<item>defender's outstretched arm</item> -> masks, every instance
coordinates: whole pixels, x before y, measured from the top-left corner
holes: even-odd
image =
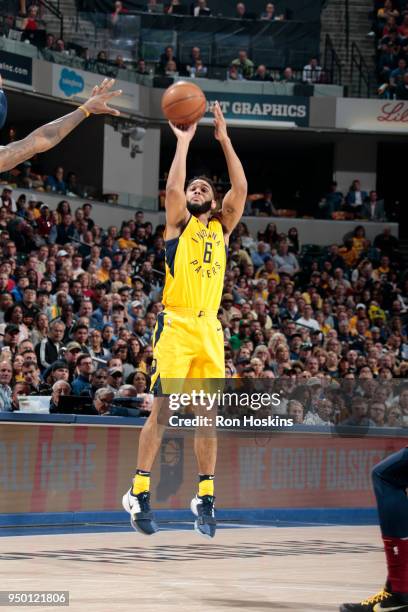
[[[121,95],[122,91],[109,91],[114,84],[114,80],[105,79],[100,86],[96,86],[93,90],[92,95],[81,107],[70,113],[37,129],[23,139],[0,148],[0,172],[6,171],[29,159],[34,155],[45,151],[54,147],[60,142],[76,127],[87,117],[91,114],[111,114],[116,116],[120,115],[120,112],[109,107],[107,103],[113,98]]]

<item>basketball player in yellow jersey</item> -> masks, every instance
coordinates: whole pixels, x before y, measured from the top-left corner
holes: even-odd
[[[219,142],[225,155],[231,186],[223,201],[221,211],[213,216],[216,205],[213,184],[205,177],[199,177],[190,181],[185,192],[186,174],[186,163],[189,145],[196,131],[196,123],[183,130],[170,124],[177,139],[177,147],[166,185],[166,228],[165,232],[166,260],[166,277],[163,298],[164,311],[159,315],[153,341],[156,368],[152,378],[152,388],[158,393],[165,379],[208,378],[225,378],[223,330],[217,316],[222,294],[226,264],[226,252],[230,235],[242,216],[247,194],[247,185],[243,167],[232,146],[220,106],[217,102],[213,109],[214,115],[215,137]],[[164,432],[164,427],[158,421],[162,398],[156,397],[149,417],[140,435],[137,470],[132,487],[123,497],[123,506],[130,513],[132,527],[148,536],[159,530],[150,508],[150,472]],[[195,517],[195,530],[203,536],[214,537],[216,529],[214,506],[214,479],[217,445],[216,436],[202,436],[196,431],[194,447],[199,469],[199,492],[190,504]]]

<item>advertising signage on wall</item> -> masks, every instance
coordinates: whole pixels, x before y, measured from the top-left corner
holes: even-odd
[[[215,101],[218,101],[224,114],[227,119],[259,121],[281,122],[303,127],[309,126],[309,99],[305,97],[289,96],[273,96],[253,94],[210,92],[206,92],[207,104],[207,111],[205,117],[212,118],[212,114],[210,110]]]
[[[83,101],[90,97],[93,88],[101,83],[103,76],[77,69],[58,65],[53,65],[52,91],[52,95],[61,98],[69,98],[74,100]],[[115,89],[121,89],[123,93],[120,97],[115,98],[111,105],[127,112],[133,113],[139,110],[139,86],[133,83],[117,80],[115,84]]]
[[[408,133],[408,101],[396,100],[375,100],[343,99],[339,98],[337,101],[337,106],[336,127],[357,131],[385,132],[392,133]]]
[[[1,50],[0,51],[0,72],[6,83],[17,84],[21,87],[27,89],[32,89],[32,58]]]
[[[286,435],[255,432],[244,436],[225,432],[220,440],[217,478],[219,490],[218,508],[319,508],[374,507],[371,477],[372,467],[389,454],[406,445],[407,440],[400,434],[393,437],[368,436],[362,438],[300,433]],[[123,492],[128,489],[140,428],[92,425],[77,426],[10,424],[2,423],[0,430],[0,515],[9,513],[120,510]],[[186,508],[190,500],[196,469],[193,435],[179,432],[166,433],[153,473],[152,501],[155,508]]]

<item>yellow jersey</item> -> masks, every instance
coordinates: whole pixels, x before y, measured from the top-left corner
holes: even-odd
[[[163,303],[165,308],[177,308],[218,311],[222,295],[227,256],[222,226],[219,220],[212,218],[206,226],[192,214],[180,237],[165,241],[166,259],[166,276],[163,294]]]

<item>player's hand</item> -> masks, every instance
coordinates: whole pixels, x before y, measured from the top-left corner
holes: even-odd
[[[212,107],[212,111],[214,115],[215,138],[221,142],[224,140],[228,139],[227,127],[224,115],[223,114],[218,100]]]
[[[0,73],[0,75],[0,91],[3,87],[2,77]]]
[[[110,91],[116,80],[105,78],[101,85],[94,87],[91,97],[85,102],[84,106],[91,114],[110,114],[116,116],[120,115],[119,111],[108,106],[108,102],[114,98],[119,96],[122,94],[122,90]]]
[[[177,140],[188,143],[191,141],[195,134],[197,126],[197,122],[188,126],[182,127],[184,126],[177,126],[170,122],[168,122],[173,132],[177,136]]]

